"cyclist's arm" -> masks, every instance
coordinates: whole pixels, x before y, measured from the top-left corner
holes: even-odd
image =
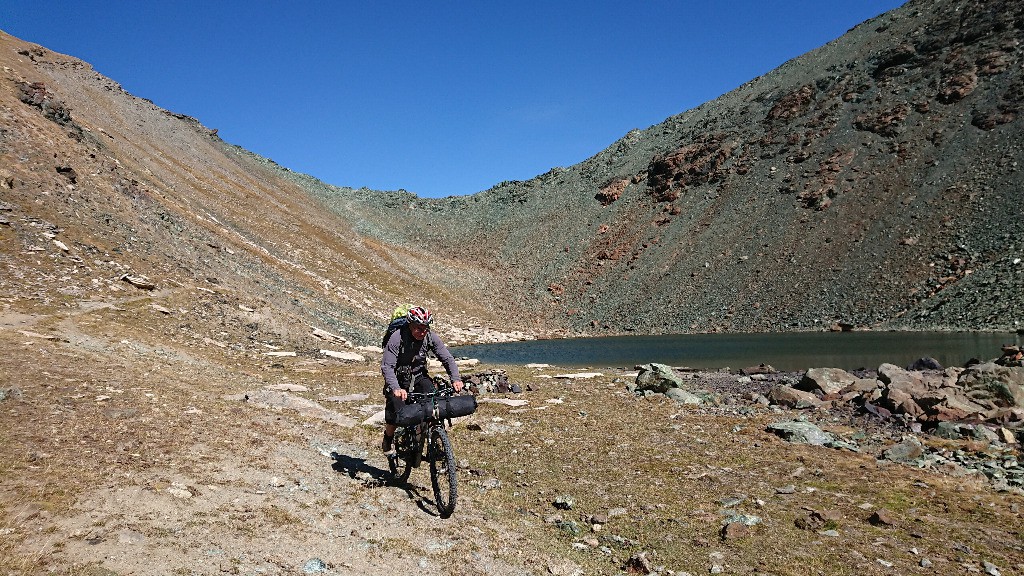
[[[381,365],[381,372],[384,378],[386,386],[392,393],[401,389],[396,372],[399,351],[401,343],[401,330],[396,330],[389,339],[384,349]]]
[[[461,377],[454,357],[447,347],[435,333],[429,332],[430,336],[433,340],[433,350],[438,359],[442,362],[452,383],[461,382]]]

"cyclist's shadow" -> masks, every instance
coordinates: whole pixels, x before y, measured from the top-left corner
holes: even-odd
[[[334,461],[331,467],[337,472],[343,473],[356,480],[361,480],[360,473],[366,473],[376,484],[403,489],[422,511],[433,516],[438,516],[436,504],[432,498],[432,489],[428,487],[421,487],[410,482],[400,483],[395,483],[391,472],[368,463],[364,458],[359,458],[332,451],[331,456]]]

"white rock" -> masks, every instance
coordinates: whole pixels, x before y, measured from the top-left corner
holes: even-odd
[[[384,423],[384,411],[380,409],[380,411],[363,421],[361,425],[368,426],[376,426]]]
[[[188,499],[192,497],[192,493],[187,488],[187,487],[181,484],[175,483],[171,487],[167,489],[167,493],[177,498],[184,499]]]
[[[555,375],[554,378],[565,379],[588,379],[603,376],[603,373],[593,372],[582,372],[580,373],[563,374]]]
[[[301,392],[305,392],[309,389],[305,386],[294,384],[286,384],[278,384],[265,386],[265,389],[270,390],[278,391]]]
[[[207,344],[216,346],[222,348],[226,348],[228,344],[221,342],[217,341],[207,337],[204,337],[203,342]]]
[[[321,349],[320,353],[326,356],[347,361],[356,361],[358,362],[365,361],[365,357],[360,354],[353,352],[343,352]]]
[[[478,401],[482,403],[493,403],[516,407],[524,406],[529,404],[529,401],[525,400],[517,399],[493,398],[480,398]]]
[[[267,356],[280,357],[295,357],[297,354],[293,351],[272,351],[268,352],[264,352],[263,355]]]
[[[324,340],[342,343],[351,347],[351,343],[343,337],[319,328],[314,328],[312,334],[314,336]]]
[[[140,275],[125,274],[120,277],[121,280],[128,282],[128,283],[141,289],[149,290],[153,290],[156,286],[144,276]]]
[[[24,330],[18,330],[19,333],[27,337],[31,338],[35,338],[49,340],[54,340],[58,337],[50,335],[46,335],[30,331]]]

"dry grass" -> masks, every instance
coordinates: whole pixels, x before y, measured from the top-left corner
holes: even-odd
[[[702,574],[711,567],[716,551],[731,573],[810,574],[878,574],[913,571],[921,556],[952,565],[984,559],[1013,571],[1024,558],[1018,539],[1022,532],[1021,497],[995,493],[982,481],[952,478],[876,461],[873,456],[784,443],[763,430],[780,415],[764,414],[741,418],[725,411],[682,408],[664,399],[637,399],[603,382],[588,381],[584,384],[549,384],[525,395],[535,406],[551,395],[565,400],[542,411],[507,411],[499,417],[523,424],[512,433],[485,436],[462,429],[453,436],[460,455],[502,481],[502,490],[488,490],[477,503],[495,517],[513,521],[529,540],[554,557],[568,552],[573,542],[590,543],[585,549],[568,554],[590,572],[611,573],[635,552],[646,551],[655,565]],[[763,522],[751,528],[749,536],[725,541],[719,533],[729,512],[759,516]],[[796,521],[814,509],[834,516],[820,530],[837,529],[838,537],[797,528]],[[613,518],[598,532],[591,532],[589,518],[623,507],[627,514]],[[867,520],[876,509],[889,509],[898,519],[896,526],[874,526]],[[570,511],[557,511],[552,503],[559,495],[569,495],[577,502]],[[578,535],[551,521],[556,513],[582,530]],[[969,543],[974,555],[962,558],[952,546],[957,542]],[[612,551],[606,556],[588,548],[595,540]],[[794,483],[796,494],[779,495],[775,488]],[[876,558],[893,563],[895,568],[885,568]],[[484,413],[498,412],[488,404]]]

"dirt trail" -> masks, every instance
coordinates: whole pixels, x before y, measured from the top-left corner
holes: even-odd
[[[2,360],[5,420],[2,459],[6,492],[0,502],[8,517],[0,534],[0,549],[15,556],[14,566],[28,573],[42,569],[77,573],[90,565],[93,574],[243,573],[284,574],[325,572],[330,574],[423,573],[521,574],[525,570],[495,557],[512,551],[492,544],[516,540],[507,527],[485,520],[474,504],[474,490],[465,474],[456,516],[444,521],[435,515],[426,467],[414,472],[408,488],[387,486],[386,461],[378,451],[376,428],[347,427],[305,417],[294,411],[223,399],[256,386],[299,378],[316,390],[321,376],[332,384],[320,396],[360,390],[373,380],[365,375],[349,382],[342,364],[270,368],[262,358],[235,358],[231,365],[169,344],[148,342],[115,323],[95,322],[95,315],[120,314],[131,302],[88,307],[57,316],[3,313],[0,340],[13,353]],[[19,327],[45,327],[48,340],[18,332]]]

